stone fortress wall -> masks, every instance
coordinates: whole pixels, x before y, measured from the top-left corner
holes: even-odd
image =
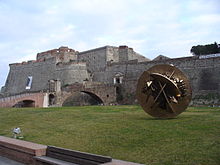
[[[106,46],[102,47],[86,51],[78,53],[78,61],[85,62],[87,63],[87,67],[88,71],[92,73],[98,71],[105,71],[108,63],[111,63],[115,62],[115,63],[124,61],[128,61],[136,59],[140,62],[143,61],[150,61],[147,58],[139,54],[133,50],[133,49],[126,46],[112,47],[114,46]]]
[[[62,86],[78,82],[81,83],[86,80],[92,79],[93,76],[96,71],[105,71],[107,67],[107,62],[117,62],[138,58],[142,60],[147,60],[146,58],[133,51],[134,50],[125,46],[121,48],[114,47],[108,46],[99,48],[83,52],[80,53],[74,50],[67,47],[60,47],[59,49],[55,49],[43,52],[37,54],[37,59],[31,61],[19,63],[10,64],[10,70],[6,82],[4,89],[4,93],[7,95],[12,95],[26,92],[39,91],[46,90],[48,86],[48,80],[60,80]],[[26,87],[27,78],[31,76],[32,78],[32,83],[30,89],[25,89]]]
[[[53,80],[60,81],[61,87],[64,87],[76,83],[95,82],[93,83],[99,82],[115,86],[118,97],[116,102],[123,104],[131,104],[136,103],[135,93],[137,81],[142,72],[157,64],[171,64],[177,67],[185,73],[189,77],[193,92],[193,99],[192,104],[201,105],[207,104],[210,105],[220,105],[220,57],[217,56],[201,58],[197,56],[178,58],[171,59],[164,56],[157,56],[154,60],[150,60],[137,53],[131,48],[124,46],[115,47],[111,46],[106,46],[82,52],[76,51],[67,47],[62,47],[37,54],[37,60],[20,63],[10,64],[10,71],[5,86],[2,91],[1,95],[4,97],[21,93],[24,93],[48,90],[48,81]],[[31,79],[32,83],[30,89],[27,89],[27,77],[32,77]]]
[[[48,89],[48,80],[60,80],[62,86],[76,82],[82,83],[84,80],[89,78],[87,71],[86,63],[76,61],[75,58],[71,58],[73,53],[71,51],[69,56],[69,51],[64,52],[60,53],[56,50],[54,51],[49,51],[37,54],[37,61],[31,61],[19,63],[10,64],[10,70],[6,82],[4,89],[4,94],[7,96],[13,95],[21,93],[30,92],[43,91]],[[30,89],[26,89],[27,83],[27,77],[32,77],[32,81]],[[63,48],[61,46],[61,51]]]
[[[135,94],[137,82],[138,79],[143,72],[153,66],[159,64],[171,64],[177,67],[186,74],[190,81],[193,94],[193,100],[192,104],[200,105],[207,104],[220,104],[220,57],[208,58],[200,59],[195,56],[191,57],[179,58],[171,59],[167,59],[143,62],[132,61],[128,62],[115,63],[109,64],[105,72],[94,72],[94,81],[97,81],[113,83],[116,76],[119,72],[122,77],[123,84],[122,88],[123,92],[123,96],[125,103],[135,103]]]

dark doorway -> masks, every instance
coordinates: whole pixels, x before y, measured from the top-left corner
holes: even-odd
[[[116,89],[116,98],[117,102],[119,102],[123,100],[122,87],[121,86],[117,86]]]
[[[55,103],[55,95],[53,94],[49,94],[49,106],[56,104]]]

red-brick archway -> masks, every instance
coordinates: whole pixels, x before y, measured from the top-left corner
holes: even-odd
[[[17,95],[3,98],[0,99],[0,107],[43,107],[44,99],[45,94],[40,92],[41,93],[29,93]]]

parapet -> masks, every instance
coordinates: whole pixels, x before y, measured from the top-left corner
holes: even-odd
[[[133,48],[131,48],[126,45],[121,45],[120,44],[119,49],[127,49],[133,51]]]
[[[47,60],[53,59],[55,58],[57,62],[67,62],[77,60],[77,55],[79,52],[74,50],[74,49],[69,48],[64,46],[59,47],[61,48],[55,49],[54,49],[42,52],[37,54],[37,56],[36,60],[22,61],[24,62],[19,63],[15,63],[9,64],[10,68],[12,66],[19,66],[28,64],[32,64],[40,62],[49,61]]]
[[[10,68],[12,66],[20,66],[32,64],[36,63],[45,62],[46,59],[45,58],[41,58],[36,60],[22,61],[21,63],[13,63],[9,64]],[[48,58],[47,61],[50,60],[56,59],[53,57],[50,58]]]
[[[79,55],[80,55],[92,52],[99,51],[97,50],[101,50],[104,49],[102,50],[109,48],[107,47],[112,47],[110,46],[107,45],[107,46],[100,47],[88,50],[80,52],[79,51]]]
[[[37,54],[37,60],[42,59],[47,59],[53,57],[57,57],[63,59],[65,58],[63,57],[65,53],[65,56],[70,56],[74,56],[78,54],[78,52],[73,49],[63,46],[59,47],[61,48],[55,49],[54,49],[43,52]],[[69,58],[72,59],[71,57]]]

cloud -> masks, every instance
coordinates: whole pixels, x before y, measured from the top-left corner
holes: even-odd
[[[152,0],[66,0],[62,1],[56,0],[52,1],[46,0],[42,2],[25,0],[10,0],[6,1],[0,1],[0,51],[5,53],[0,54],[1,59],[0,64],[0,86],[3,85],[8,71],[8,64],[25,60],[30,60],[35,59],[37,53],[62,46],[68,46],[76,50],[82,51],[106,45],[112,45],[116,46],[125,44],[147,57],[152,59],[161,54],[171,57],[179,57],[189,55],[190,48],[194,45],[212,43],[215,41],[219,42],[220,11],[219,0],[212,0],[208,1],[202,0],[187,0],[183,1],[173,0],[169,0],[165,1],[161,0],[156,1]]]
[[[110,0],[112,1],[106,0],[81,0],[79,1],[68,1],[70,5],[68,5],[68,9],[79,12],[85,14],[90,14],[94,15],[101,14],[107,14],[115,12],[117,12],[121,11],[122,8],[123,10],[123,6],[126,5],[126,1],[124,0],[119,1],[115,0]]]
[[[205,15],[201,15],[199,16],[194,18],[193,21],[196,25],[197,24],[205,26],[208,25],[206,26],[214,25],[218,25],[220,22],[220,14],[203,14]]]

